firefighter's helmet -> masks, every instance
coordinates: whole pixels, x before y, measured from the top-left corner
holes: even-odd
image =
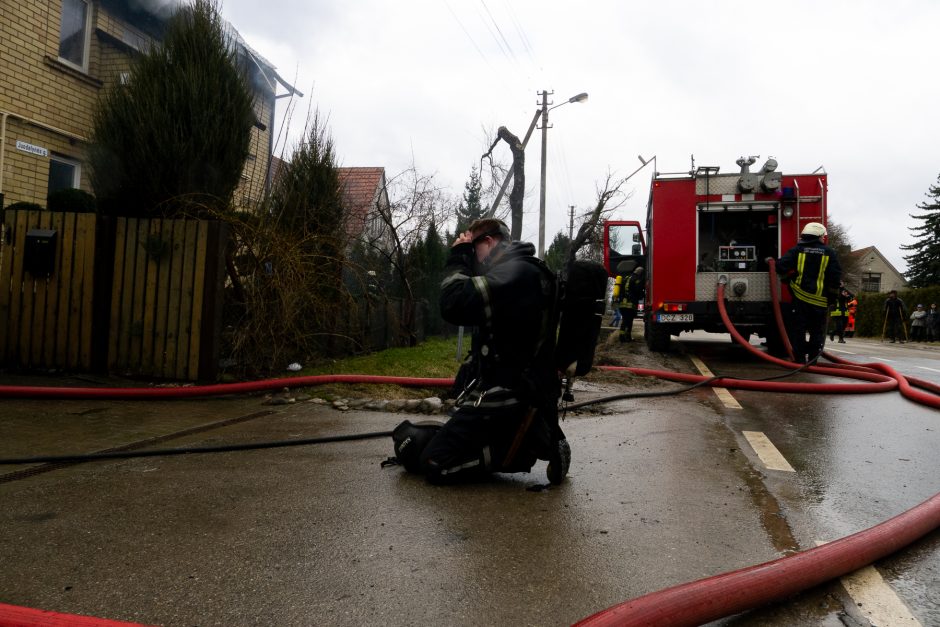
[[[801,235],[820,238],[827,235],[827,229],[823,224],[816,222],[810,222],[804,226]]]

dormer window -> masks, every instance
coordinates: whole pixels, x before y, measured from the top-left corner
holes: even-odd
[[[58,55],[60,60],[82,71],[87,73],[90,39],[90,28],[91,8],[89,0],[63,0]]]

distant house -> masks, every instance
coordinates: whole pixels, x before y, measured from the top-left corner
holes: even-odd
[[[41,3],[34,0],[4,0],[0,28],[0,205],[23,201],[45,205],[49,193],[66,187],[92,191],[85,153],[92,130],[94,106],[102,91],[115,84],[127,84],[133,59],[161,41],[172,3],[117,0],[59,0]],[[301,94],[279,76],[273,65],[249,47],[232,27],[230,32],[255,97],[256,123],[252,131],[249,155],[234,202],[249,209],[262,197],[272,148],[275,100],[284,95]]]
[[[390,228],[381,217],[389,214],[390,204],[387,191],[387,184],[384,167],[343,167],[338,169],[345,207],[348,213],[347,234],[351,239],[359,239],[376,245],[381,248],[386,249],[390,247]]]
[[[382,216],[389,215],[390,204],[387,191],[387,184],[384,167],[339,167],[337,171],[342,194],[344,208],[348,217],[346,225],[346,234],[350,241],[357,239],[365,243],[370,243],[386,250],[390,248],[390,231]],[[269,185],[273,185],[287,166],[287,162],[276,156],[272,156]]]
[[[904,288],[908,285],[903,276],[874,246],[851,251],[843,263],[845,284],[852,292],[872,292],[883,293]]]

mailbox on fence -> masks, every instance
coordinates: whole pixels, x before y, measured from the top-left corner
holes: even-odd
[[[24,270],[29,273],[35,278],[42,277],[48,277],[53,274],[55,266],[57,231],[48,229],[29,229],[26,234],[23,257]]]

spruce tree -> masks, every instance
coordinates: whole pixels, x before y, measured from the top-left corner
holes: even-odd
[[[926,195],[928,199],[916,206],[926,213],[920,214],[910,214],[914,218],[924,222],[918,226],[908,228],[915,234],[915,243],[900,246],[902,250],[913,251],[903,258],[909,263],[906,277],[912,288],[925,287],[938,284],[940,275],[940,176],[938,176],[938,183],[930,186]]]
[[[92,182],[103,213],[173,216],[181,212],[193,212],[195,207],[227,210],[248,155],[251,129],[256,119],[248,80],[233,40],[228,35],[215,0],[193,0],[192,4],[182,6],[169,22],[164,40],[136,59],[127,84],[115,84],[105,93],[94,111],[92,141],[88,151]]]
[[[473,167],[470,174],[470,178],[465,185],[465,191],[463,196],[463,200],[457,208],[457,221],[456,234],[464,233],[473,221],[480,219],[484,216],[485,210],[481,203],[481,189],[482,185],[479,172]]]
[[[557,273],[561,271],[565,264],[569,254],[571,244],[571,240],[563,231],[557,232],[544,257],[544,261],[553,271]]]

